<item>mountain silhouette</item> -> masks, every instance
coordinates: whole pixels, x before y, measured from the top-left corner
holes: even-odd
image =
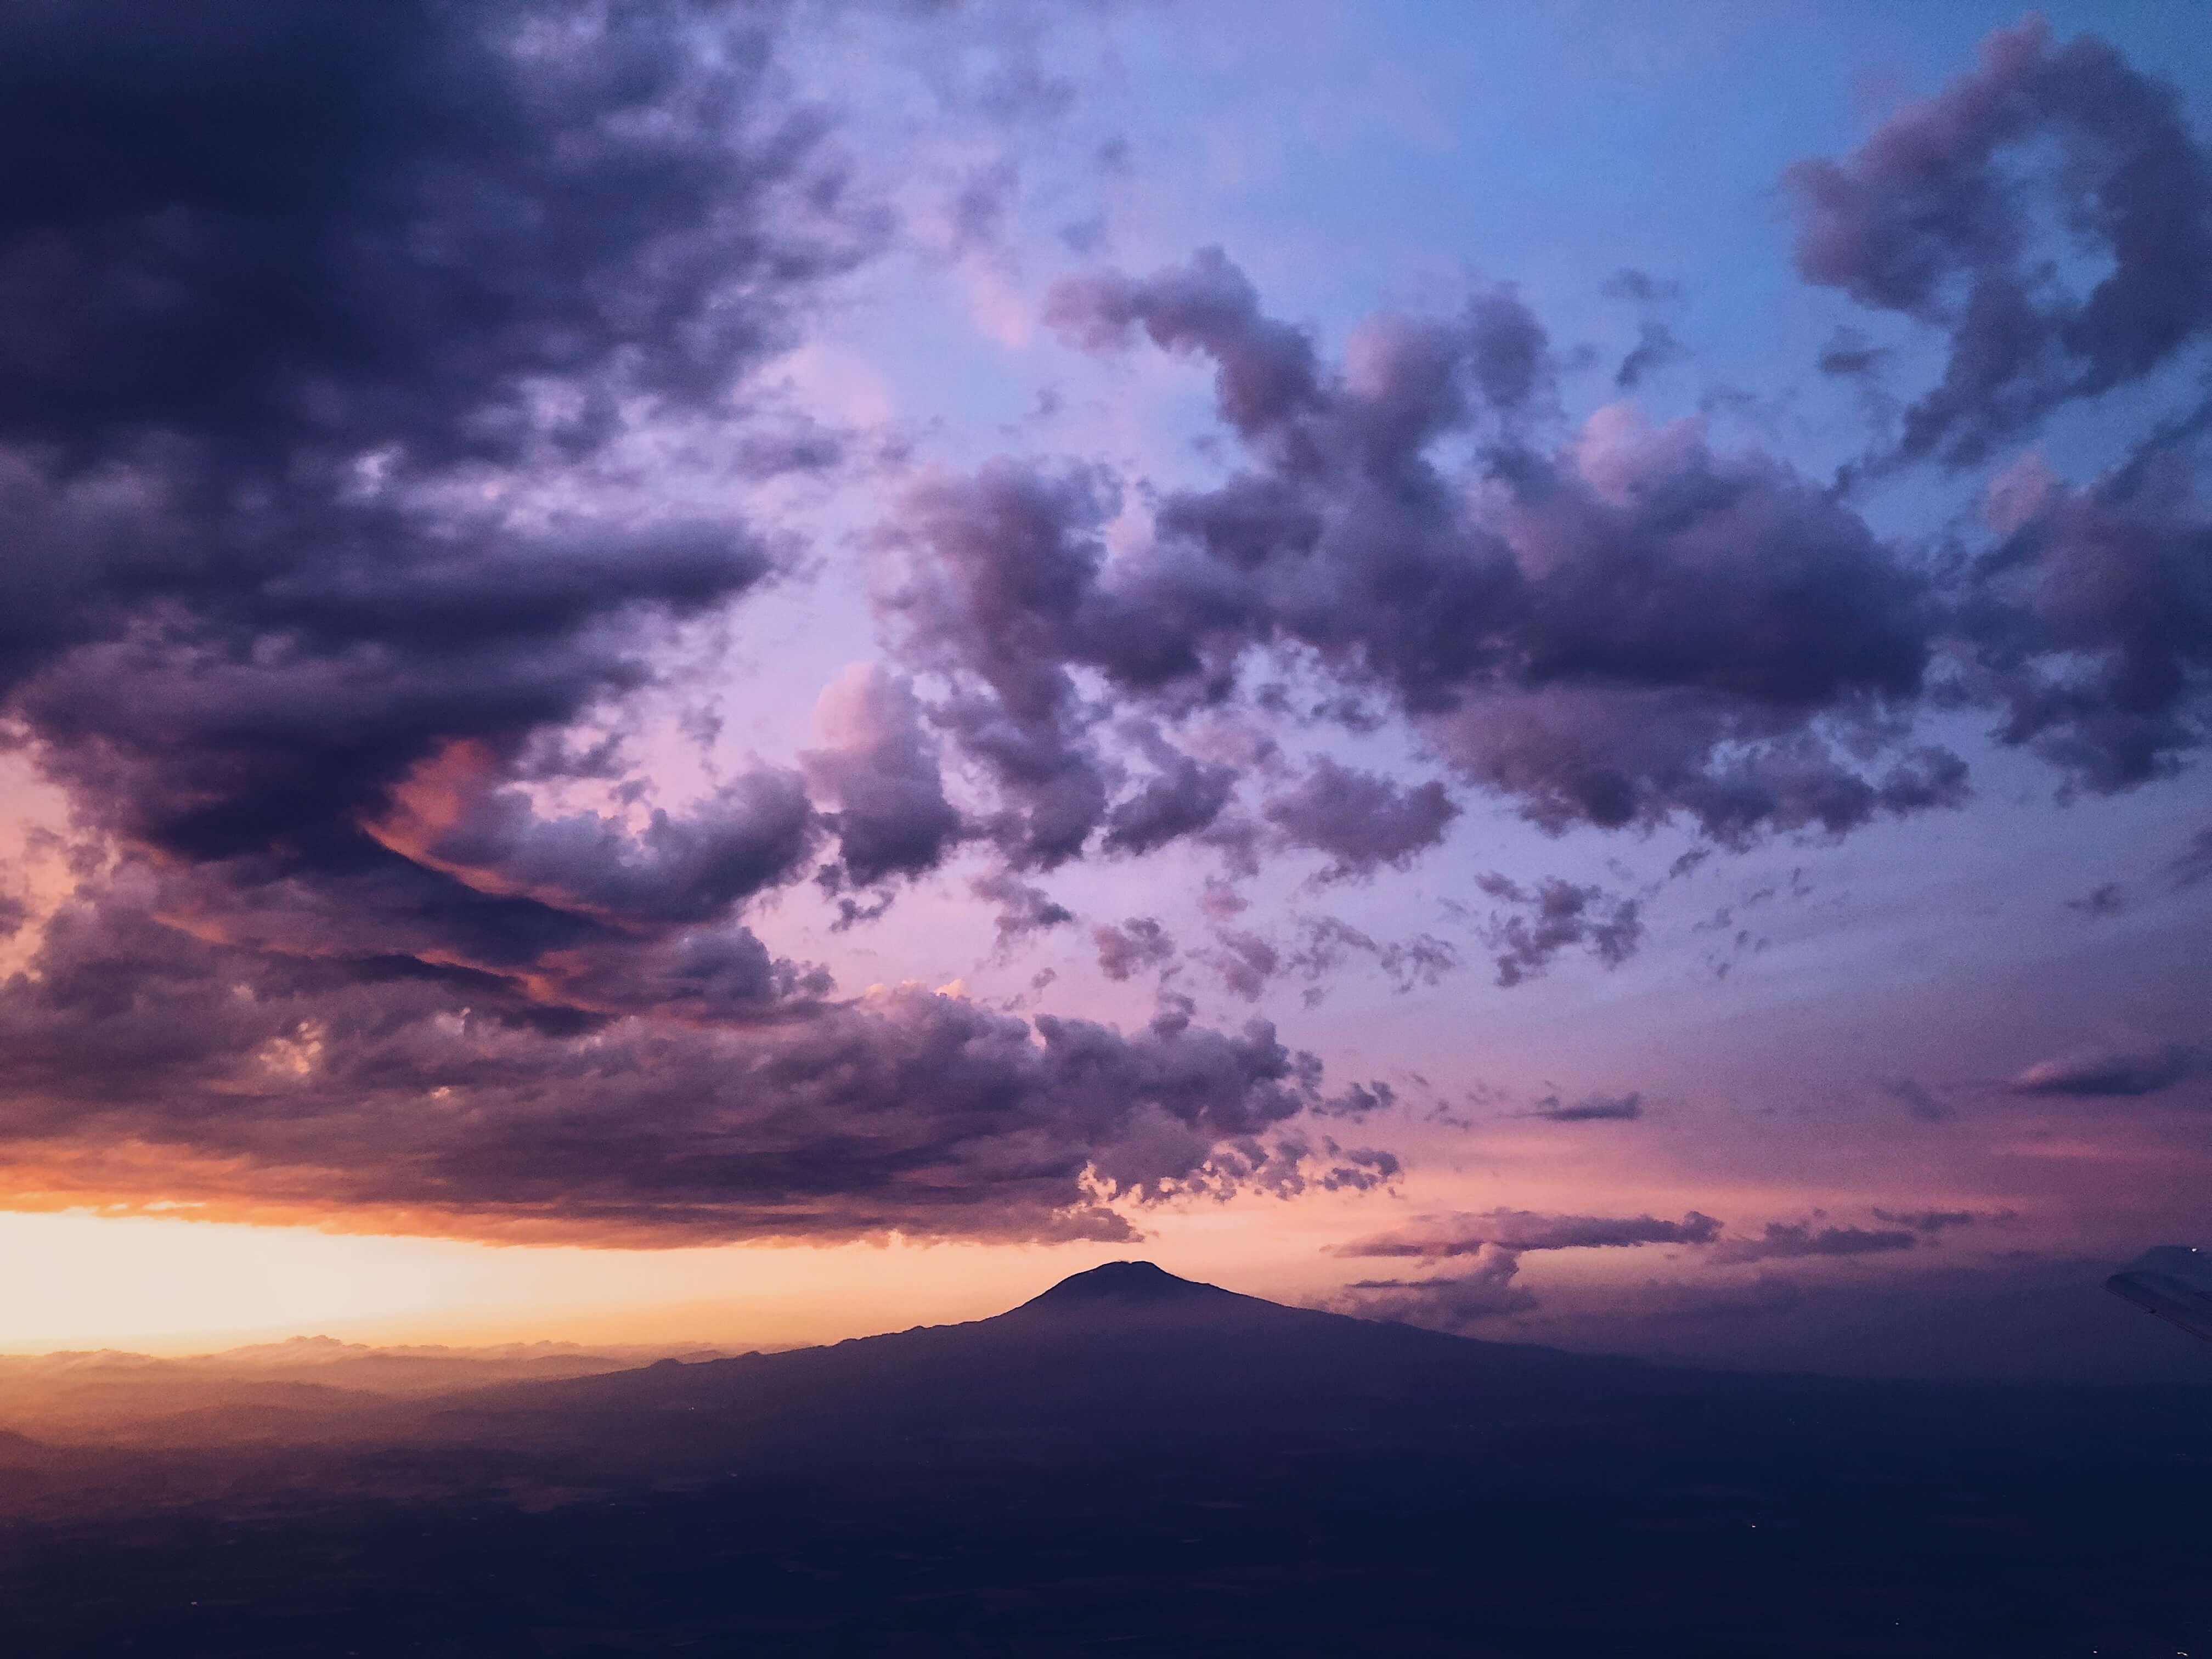
[[[1183,1279],[1146,1261],[1125,1261],[1109,1263],[1071,1276],[1011,1312],[1015,1315],[1081,1315],[1109,1310],[1200,1309],[1223,1311],[1232,1303],[1273,1305],[1212,1285]]]
[[[1409,1653],[1528,1659],[1633,1652],[1662,1659],[1755,1659],[1782,1651],[1861,1655],[2086,1651],[2141,1656],[2188,1650],[2208,1601],[2197,1517],[2212,1437],[2202,1389],[2081,1390],[1723,1374],[1487,1341],[1271,1303],[1126,1261],[1073,1276],[998,1316],[803,1349],[517,1382],[346,1412],[350,1437],[173,1454],[56,1454],[0,1437],[0,1492],[51,1518],[0,1531],[0,1608],[30,1609],[40,1626],[7,1652],[320,1659],[331,1651],[507,1655],[1053,1656],[1089,1650],[1199,1656]],[[72,1520],[93,1499],[129,1525]]]
[[[1650,1448],[1722,1439],[1748,1448],[1768,1432],[1847,1438],[1865,1419],[1928,1407],[1953,1426],[1972,1423],[1974,1391],[1701,1371],[1462,1336],[1275,1303],[1179,1278],[1146,1261],[1121,1261],[1073,1275],[1005,1313],[960,1324],[924,1327],[825,1346],[480,1389],[440,1402],[422,1431],[440,1440],[545,1449],[619,1471],[677,1480],[702,1468],[914,1464],[931,1446],[977,1456],[1189,1456],[1196,1448],[1397,1443],[1413,1450],[1448,1438],[1459,1453],[1522,1462],[1617,1443]]]
[[[1790,1453],[1851,1457],[1869,1444],[1994,1447],[2063,1431],[2080,1447],[2126,1445],[2167,1425],[2106,1404],[2089,1411],[2074,1396],[2016,1388],[1709,1371],[1467,1337],[1276,1303],[1179,1278],[1147,1261],[1121,1261],[1073,1275],[1004,1313],[964,1323],[927,1327],[806,1348],[487,1388],[443,1399],[415,1420],[417,1440],[575,1459],[605,1478],[681,1481],[739,1474],[823,1480],[840,1468],[866,1481],[942,1480],[949,1459],[964,1468],[1263,1458],[1289,1449],[1360,1448],[1360,1455],[1479,1462],[1489,1479],[1597,1477],[1626,1458],[1708,1468]]]

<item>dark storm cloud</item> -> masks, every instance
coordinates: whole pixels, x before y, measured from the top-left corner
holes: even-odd
[[[1336,880],[1370,873],[1384,865],[1406,867],[1416,855],[1438,842],[1461,811],[1440,783],[1432,781],[1402,788],[1386,777],[1346,766],[1323,756],[1298,784],[1268,800],[1263,811],[1287,847],[1320,851],[1331,858],[1323,878]]]
[[[589,542],[452,522],[441,515],[379,514],[372,525],[217,526],[179,560],[178,577],[200,592],[150,597],[106,634],[59,654],[16,686],[12,705],[44,743],[46,764],[94,814],[118,830],[182,858],[207,859],[295,848],[309,861],[343,863],[360,855],[361,818],[378,813],[404,777],[460,740],[511,762],[526,740],[648,680],[657,625],[705,613],[758,583],[767,563],[740,535],[629,532],[616,525]],[[143,504],[149,557],[166,560],[178,490],[164,487]],[[67,559],[68,549],[33,541],[27,562]]]
[[[1484,1214],[1463,1214],[1427,1218],[1418,1224],[1335,1246],[1329,1253],[1340,1257],[1458,1257],[1493,1247],[1518,1251],[1638,1246],[1656,1243],[1706,1245],[1719,1237],[1722,1223],[1694,1210],[1676,1222],[1645,1215],[1621,1218],[1547,1214],[1502,1209]]]
[[[1814,1257],[1855,1257],[1912,1249],[1919,1240],[1917,1231],[1901,1229],[1875,1230],[1832,1226],[1815,1228],[1811,1223],[1769,1223],[1758,1237],[1723,1239],[1711,1254],[1714,1261],[1735,1264],[1783,1259]]]
[[[763,544],[740,526],[617,510],[532,515],[486,483],[520,483],[581,465],[619,429],[622,399],[675,410],[718,408],[822,278],[852,264],[873,230],[849,212],[817,119],[771,94],[766,33],[726,8],[457,5],[307,9],[250,3],[219,9],[22,6],[0,21],[0,104],[16,151],[48,158],[0,189],[0,476],[17,544],[3,576],[0,685],[81,811],[120,834],[189,863],[250,860],[304,881],[352,878],[381,861],[369,830],[404,781],[465,744],[487,774],[478,823],[452,824],[471,885],[507,891],[550,873],[582,905],[666,921],[726,906],[781,872],[796,831],[689,826],[662,822],[657,848],[625,854],[581,820],[538,825],[489,781],[538,738],[644,684],[668,627],[717,611],[770,574]]]
[[[1563,1103],[1556,1095],[1546,1097],[1530,1115],[1552,1122],[1571,1123],[1595,1121],[1635,1121],[1643,1115],[1641,1092],[1632,1091],[1618,1097],[1594,1094],[1571,1103]]]
[[[155,920],[162,901],[152,872],[139,871],[97,901],[71,902],[52,922],[35,963],[0,996],[0,1125],[12,1202],[201,1202],[214,1214],[305,1215],[378,1228],[517,1237],[593,1237],[640,1243],[883,1231],[1006,1237],[1127,1237],[1128,1224],[1097,1202],[1089,1181],[1138,1195],[1255,1182],[1287,1193],[1312,1179],[1388,1178],[1382,1155],[1310,1146],[1283,1126],[1322,1102],[1316,1062],[1285,1048],[1261,1022],[1230,1036],[1170,1018],[1132,1036],[1079,1020],[1012,1018],[951,996],[898,989],[843,1005],[763,997],[747,1018],[672,1019],[669,986],[650,988],[653,1017],[597,1021],[586,1030],[548,1029],[541,1006],[482,975],[466,981],[404,963],[372,975],[352,963],[205,942]],[[659,965],[665,980],[715,970],[710,939],[691,934]]]
[[[732,918],[752,896],[795,874],[817,832],[796,775],[762,768],[687,806],[659,806],[623,772],[618,705],[652,682],[674,631],[716,615],[774,574],[765,538],[729,520],[688,519],[604,485],[595,463],[636,412],[679,418],[729,412],[747,368],[784,342],[823,279],[853,265],[878,234],[871,210],[850,205],[821,120],[775,94],[763,14],[719,7],[470,4],[310,9],[250,3],[222,9],[21,6],[0,19],[0,125],[42,165],[0,185],[0,481],[12,542],[0,579],[0,698],[87,830],[153,855],[165,922],[239,956],[238,982],[303,981],[337,998],[347,981],[432,988],[520,1031],[572,1034],[635,1015],[742,1021],[828,988],[819,970],[780,962]],[[533,498],[556,484],[571,495],[557,512]],[[538,792],[586,784],[582,804]],[[228,1109],[219,1081],[202,1111]]]
[[[1803,162],[1789,175],[1802,212],[1796,264],[1808,281],[1843,289],[1863,304],[1948,330],[1951,352],[1942,382],[1905,411],[1901,454],[1971,464],[2068,398],[2093,396],[2143,376],[2205,331],[2212,307],[2212,168],[2185,125],[2172,87],[2130,66],[2106,43],[2087,36],[2057,47],[2039,18],[1987,37],[1976,68],[1892,118],[1848,159]],[[2072,246],[2052,246],[2038,234],[2038,214],[2050,205]],[[2087,263],[2097,275],[2085,294],[2067,281],[2069,265]]]
[[[618,447],[675,429],[715,434],[731,479],[837,465],[837,437],[752,410],[751,370],[792,343],[830,282],[884,243],[888,219],[847,183],[831,120],[781,90],[773,6],[439,0],[331,8],[243,0],[223,7],[24,4],[0,15],[0,131],[26,165],[0,183],[0,493],[11,540],[0,571],[0,712],[117,863],[87,877],[0,1001],[0,1145],[10,1204],[174,1202],[390,1230],[653,1241],[881,1232],[1018,1237],[1127,1236],[1099,1194],[1382,1181],[1383,1154],[1342,1154],[1284,1127],[1324,1101],[1316,1066],[1256,1024],[1230,1036],[1170,1018],[1133,1035],[901,989],[836,1003],[824,970],[775,957],[742,922],[748,904],[835,848],[823,878],[855,920],[972,834],[995,835],[1041,866],[1080,847],[1121,775],[1083,754],[1081,711],[1005,678],[1003,703],[942,711],[968,757],[994,753],[1029,811],[970,827],[946,798],[933,735],[903,681],[859,669],[830,688],[802,773],[759,764],[687,803],[659,802],[627,751],[635,701],[739,599],[777,574],[776,540],[729,518],[679,515]],[[1034,887],[999,876],[1002,934],[1072,920]],[[1159,803],[1120,820],[1132,847],[1170,832]]]
[[[994,462],[968,479],[936,479],[911,500],[898,532],[911,556],[906,580],[886,600],[909,657],[959,684],[944,717],[998,777],[1007,800],[1006,846],[1040,867],[1077,854],[1106,816],[1112,769],[1101,759],[1092,687],[1174,714],[1237,696],[1246,669],[1291,656],[1337,683],[1321,714],[1365,730],[1377,700],[1408,716],[1464,779],[1509,799],[1543,827],[1652,825],[1679,815],[1731,843],[1776,829],[1849,830],[1873,817],[1955,803],[1965,768],[1942,751],[1899,748],[1882,714],[1918,696],[1930,650],[1927,586],[1837,501],[1766,457],[1713,453],[1694,421],[1654,430],[1609,410],[1555,453],[1539,453],[1514,438],[1551,374],[1543,329],[1510,291],[1486,292],[1451,319],[1380,316],[1355,331],[1340,368],[1324,365],[1305,331],[1266,315],[1249,281],[1218,249],[1146,278],[1102,273],[1056,286],[1047,314],[1066,339],[1091,350],[1122,350],[1141,338],[1212,364],[1219,411],[1249,460],[1216,489],[1165,492],[1146,537],[1106,555],[1104,535],[1126,493],[1101,471]],[[1346,864],[1412,856],[1448,817],[1443,789],[1393,784],[1399,803],[1368,837],[1331,818]],[[1478,489],[1445,469],[1444,450],[1490,443]],[[1283,811],[1301,835],[1322,821],[1294,794]],[[1304,786],[1316,795],[1349,774],[1341,767]],[[1863,755],[1896,750],[1869,773]]]
[[[2087,1097],[2134,1097],[2155,1094],[2207,1069],[2203,1052],[2179,1043],[2143,1049],[2114,1048],[2085,1050],[2032,1064],[2012,1078],[2006,1086],[2015,1094]]]
[[[1494,872],[1477,878],[1478,888],[1509,908],[1495,914],[1485,930],[1485,943],[1493,951],[1498,985],[1510,988],[1541,975],[1563,950],[1585,947],[1608,968],[1616,967],[1632,955],[1642,939],[1643,927],[1637,900],[1610,895],[1598,886],[1573,884],[1553,877],[1530,889]]]
[[[425,764],[394,789],[385,816],[366,825],[374,839],[423,867],[448,874],[478,892],[530,898],[564,913],[592,916],[627,927],[651,928],[708,922],[793,871],[808,848],[812,816],[799,775],[772,769],[759,769],[721,787],[687,814],[653,810],[636,830],[621,818],[589,811],[543,817],[523,791],[491,783],[492,762],[483,752],[461,744]]]
[[[214,8],[35,3],[9,9],[0,49],[0,102],[9,152],[44,157],[0,189],[0,282],[14,325],[0,340],[0,431],[90,459],[157,434],[212,441],[242,456],[347,455],[392,442],[416,459],[508,453],[547,434],[529,402],[542,380],[586,394],[550,436],[588,442],[615,387],[593,380],[619,356],[623,389],[693,398],[715,395],[775,326],[778,294],[845,257],[837,241],[816,243],[780,210],[831,198],[841,183],[814,153],[818,122],[766,96],[767,33],[727,6],[420,3],[304,9],[270,0]]]

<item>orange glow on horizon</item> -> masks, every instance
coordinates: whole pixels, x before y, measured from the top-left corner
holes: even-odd
[[[1353,1224],[1335,1201],[1207,1205],[1146,1218],[1151,1237],[1139,1243],[880,1243],[679,1245],[652,1249],[492,1243],[82,1210],[0,1212],[0,1259],[9,1268],[0,1312],[0,1352],[106,1346],[177,1354],[311,1334],[366,1342],[441,1342],[460,1346],[538,1340],[750,1347],[797,1346],[1002,1312],[1069,1273],[1115,1259],[1142,1255],[1182,1274],[1287,1301],[1329,1293],[1344,1275],[1322,1249]]]
[[[1499,1208],[1675,1217],[1695,1206],[1717,1212],[1736,1231],[1850,1197],[1753,1178],[1690,1182],[1595,1158],[1568,1169],[1500,1136],[1500,1169],[1408,1180],[1397,1195],[1311,1192],[1290,1200],[1258,1196],[1171,1204],[1132,1214],[1147,1237],[1135,1243],[690,1242],[681,1239],[495,1240],[437,1236],[430,1216],[413,1213],[409,1232],[376,1231],[369,1213],[293,1205],[283,1219],[103,1212],[83,1204],[0,1211],[0,1352],[103,1346],[179,1354],[315,1334],[359,1342],[475,1345],[541,1340],[746,1348],[800,1346],[1002,1312],[1068,1274],[1115,1259],[1142,1257],[1186,1277],[1294,1304],[1328,1299],[1368,1264],[1333,1255],[1329,1247],[1431,1213]],[[1673,1253],[1658,1249],[1554,1251],[1528,1260],[1532,1280],[1593,1285],[1648,1279]],[[1990,1201],[1959,1194],[1960,1208]],[[2032,1212],[2033,1195],[2011,1200]]]

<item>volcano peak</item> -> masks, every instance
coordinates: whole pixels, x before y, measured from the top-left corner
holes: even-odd
[[[1108,1263],[1066,1278],[1023,1306],[1024,1310],[1074,1311],[1093,1309],[1146,1309],[1176,1307],[1231,1297],[1234,1295],[1218,1287],[1182,1279],[1146,1261],[1122,1261]]]

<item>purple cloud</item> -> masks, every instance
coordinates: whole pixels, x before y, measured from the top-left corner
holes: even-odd
[[[2099,793],[2115,793],[2178,771],[2183,757],[2208,741],[2205,696],[2212,684],[2212,585],[2205,578],[2212,524],[2195,502],[2193,478],[2179,456],[2154,447],[2092,489],[2068,489],[2033,457],[2002,473],[1990,491],[1990,516],[2005,539],[1981,562],[1963,623],[1967,638],[1965,685],[2002,712],[2000,740],[2030,749],[2076,784]]]
[[[1711,1255],[1714,1261],[1737,1264],[1781,1259],[1821,1257],[1856,1257],[1912,1249],[1918,1241],[1918,1231],[1902,1229],[1877,1230],[1832,1226],[1816,1228],[1808,1223],[1769,1223],[1758,1237],[1726,1239],[1717,1244]]]
[[[1569,1123],[1635,1121],[1643,1115],[1642,1095],[1638,1091],[1619,1096],[1593,1094],[1571,1103],[1563,1103],[1557,1095],[1547,1096],[1530,1115],[1552,1122]]]
[[[1515,1282],[1519,1270],[1519,1253],[1494,1245],[1476,1253],[1471,1265],[1460,1272],[1420,1279],[1374,1279],[1352,1281],[1330,1304],[1339,1310],[1363,1316],[1452,1331],[1472,1329],[1486,1322],[1534,1310],[1539,1303],[1533,1291]]]
[[[2172,860],[2167,867],[2176,889],[2186,888],[2212,878],[2212,827],[2197,832],[2185,852]]]
[[[1908,1212],[1894,1212],[1877,1206],[1871,1212],[1875,1219],[1898,1226],[1903,1226],[1924,1235],[1934,1235],[1944,1231],[1969,1225],[1987,1218],[1978,1212],[1962,1210],[1929,1210]]]
[[[884,1233],[1015,1238],[1129,1237],[1132,1227],[1099,1194],[1134,1200],[1253,1183],[1288,1193],[1312,1180],[1389,1177],[1379,1153],[1353,1162],[1297,1132],[1293,1121],[1322,1105],[1317,1063],[1284,1048],[1261,1022],[1228,1036],[1170,1018],[1130,1036],[1085,1020],[1010,1018],[954,997],[905,988],[831,1003],[738,933],[718,956],[704,934],[639,953],[606,990],[631,999],[636,1012],[583,1018],[580,997],[522,996],[485,975],[352,962],[197,939],[155,918],[163,905],[149,874],[55,917],[33,966],[0,999],[0,1087],[13,1103],[4,1129],[9,1200],[84,1193],[124,1206],[161,1200],[214,1213],[500,1238],[601,1238],[638,1243]],[[717,994],[715,978],[735,974],[744,994]]]
[[[1644,1215],[1626,1218],[1547,1214],[1517,1210],[1498,1210],[1482,1214],[1462,1214],[1427,1218],[1413,1225],[1361,1238],[1332,1249],[1336,1256],[1449,1258],[1475,1254],[1492,1247],[1518,1251],[1638,1246],[1654,1243],[1708,1244],[1719,1237],[1721,1222],[1694,1211],[1675,1222]]]
[[[1910,1115],[1924,1122],[1942,1121],[1951,1116],[1951,1109],[1934,1092],[1911,1077],[1886,1079],[1880,1085],[1885,1094],[1902,1104]]]
[[[2201,274],[2212,262],[2212,167],[2185,125],[2174,88],[2129,65],[2109,45],[2089,36],[2056,46],[2043,20],[2034,17],[1986,38],[1976,68],[1890,118],[1848,159],[1802,162],[1788,176],[1802,211],[1796,264],[1808,281],[1843,289],[1864,306],[1904,314],[1949,332],[1950,357],[1941,383],[1906,410],[1899,453],[1963,464],[1982,459],[1997,441],[2028,428],[2063,400],[2100,394],[2149,373],[2212,324],[2212,295]],[[2086,293],[2069,290],[2037,229],[2039,210],[2048,201],[2083,248],[2094,250],[2101,272]]]
[[[104,853],[0,998],[6,1202],[181,1203],[219,1213],[499,1237],[1127,1237],[1106,1198],[1385,1180],[1389,1155],[1312,1142],[1291,1121],[1326,1107],[1316,1065],[1257,1023],[1228,1035],[1170,1016],[1135,1034],[904,989],[839,1001],[825,969],[775,954],[748,926],[760,901],[813,866],[834,895],[927,873],[972,837],[1006,854],[980,881],[1009,939],[1073,920],[1021,874],[1073,856],[1101,826],[1132,853],[1202,828],[1225,795],[1221,770],[1158,746],[1149,783],[1096,752],[1048,623],[1050,588],[1081,592],[1090,488],[968,489],[940,525],[1062,559],[994,600],[981,563],[960,609],[927,611],[967,695],[924,704],[886,670],[854,668],[825,692],[800,769],[758,763],[683,802],[660,801],[631,750],[636,710],[735,604],[787,572],[783,538],[720,509],[696,517],[635,480],[637,445],[709,426],[736,478],[837,465],[839,434],[754,408],[756,370],[794,343],[830,283],[882,247],[890,220],[849,178],[834,119],[792,97],[775,9],[470,1],[325,9],[242,0],[215,27],[191,12],[94,4],[0,16],[0,128],[51,165],[0,185],[0,473],[12,555],[0,569],[0,712]],[[940,741],[997,780],[1003,798],[970,824],[947,798]],[[979,188],[964,222],[987,235],[996,198]],[[882,906],[841,896],[846,921]]]
[[[830,873],[836,884],[869,885],[895,875],[917,875],[936,868],[961,836],[961,817],[946,799],[937,754],[923,728],[919,704],[908,684],[874,665],[859,665],[847,670],[823,691],[816,707],[816,723],[826,746],[800,756],[809,783],[835,807],[824,822],[838,838],[841,865]]]
[[[1138,916],[1118,925],[1102,926],[1092,930],[1100,969],[1110,981],[1126,981],[1140,970],[1164,966],[1176,959],[1176,944],[1156,919]]]
[[[1001,872],[977,877],[969,885],[975,896],[999,907],[995,925],[1000,947],[1004,950],[1041,932],[1073,923],[1074,913],[1050,897],[1045,890],[1008,872]]]
[[[2197,1050],[2179,1043],[2148,1049],[2088,1049],[2032,1064],[2014,1076],[2006,1086],[2015,1094],[2087,1097],[2136,1097],[2158,1093],[2205,1069],[2205,1057]]]
[[[1438,842],[1460,811],[1441,784],[1433,781],[1403,788],[1385,777],[1346,766],[1323,756],[1299,783],[1269,800],[1263,810],[1287,847],[1321,851],[1331,857],[1323,878],[1337,880],[1369,873],[1384,865],[1406,867],[1416,855]]]
[[[1607,894],[1602,889],[1549,878],[1533,890],[1494,872],[1477,878],[1478,888],[1510,908],[1495,914],[1485,931],[1486,942],[1493,951],[1498,985],[1510,988],[1541,975],[1563,950],[1584,946],[1608,968],[1618,966],[1633,954],[1642,939],[1643,927],[1638,901]]]
[[[1485,1214],[1436,1216],[1333,1248],[1331,1255],[1346,1258],[1407,1257],[1463,1263],[1453,1272],[1415,1279],[1370,1279],[1351,1282],[1333,1304],[1345,1311],[1448,1330],[1467,1330],[1491,1320],[1534,1310],[1539,1299],[1530,1289],[1516,1283],[1521,1256],[1527,1252],[1589,1248],[1633,1248],[1653,1244],[1710,1245],[1719,1235],[1722,1223],[1694,1210],[1676,1222],[1645,1215],[1628,1218],[1547,1214],[1501,1209]]]
[[[1765,458],[1715,456],[1693,423],[1653,431],[1607,410],[1559,453],[1510,449],[1478,496],[1452,486],[1435,448],[1515,415],[1534,393],[1544,333],[1515,296],[1492,293],[1455,320],[1379,318],[1354,336],[1340,369],[1325,368],[1304,332],[1265,316],[1248,281],[1216,250],[1144,280],[1109,273],[1060,284],[1048,313],[1066,338],[1089,349],[1124,350],[1138,336],[1214,362],[1222,415],[1252,461],[1216,489],[1166,495],[1148,540],[1109,563],[1100,536],[1121,495],[1094,471],[994,464],[970,479],[932,483],[906,515],[915,574],[892,603],[916,659],[972,682],[981,706],[961,714],[1018,800],[1041,779],[1101,771],[1073,673],[1082,669],[1164,708],[1230,696],[1247,659],[1294,647],[1351,691],[1379,693],[1413,720],[1468,780],[1512,799],[1546,828],[1653,823],[1682,813],[1724,841],[1808,823],[1832,830],[1957,800],[1963,771],[1950,756],[1911,750],[1869,778],[1829,742],[1830,728],[1917,693],[1930,648],[1922,582],[1839,503]],[[1384,858],[1410,856],[1447,816],[1441,788],[1391,821]],[[1052,848],[1069,857],[1103,811],[1103,783]],[[1282,806],[1291,825],[1311,827],[1296,795]],[[1626,585],[1644,596],[1632,610],[1613,602]]]

